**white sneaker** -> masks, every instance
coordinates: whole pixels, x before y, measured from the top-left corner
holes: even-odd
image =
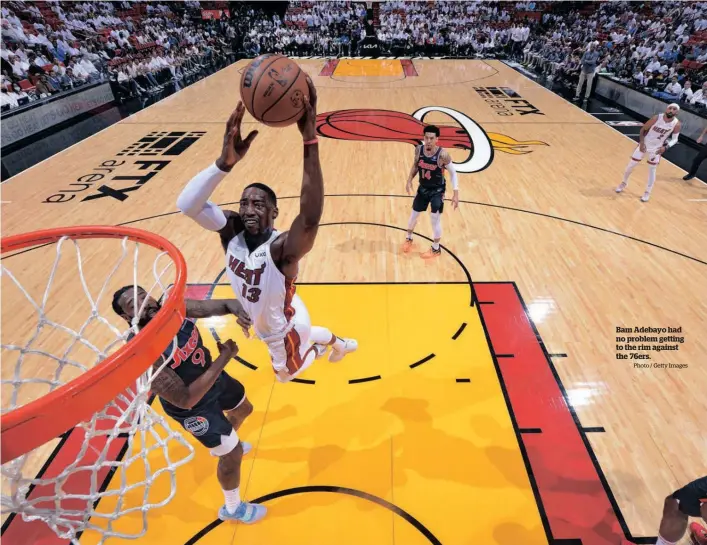
[[[641,197],[641,201],[644,202],[648,202],[648,199],[649,201],[651,195],[650,192],[645,192],[643,196]]]
[[[344,343],[344,349],[337,349],[333,347],[331,352],[329,356],[329,362],[337,362],[344,358],[345,355],[356,350],[358,346],[357,341],[353,339],[341,339]]]
[[[227,509],[225,505],[220,508],[218,515],[219,519],[223,521],[233,520],[247,524],[251,524],[256,522],[263,518],[267,513],[267,509],[265,506],[258,504],[242,502],[238,507],[234,513],[230,513]]]
[[[616,189],[616,193],[621,193],[627,187],[627,183],[626,182],[622,182]]]
[[[315,359],[319,359],[323,357],[326,353],[328,346],[315,343],[312,344],[313,348],[315,349],[316,353]]]

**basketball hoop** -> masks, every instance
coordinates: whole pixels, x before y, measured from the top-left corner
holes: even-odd
[[[62,539],[74,540],[84,531],[92,530],[101,534],[100,544],[109,537],[131,538],[145,534],[147,527],[146,511],[169,503],[176,490],[175,469],[193,458],[193,448],[150,404],[150,386],[155,376],[174,359],[177,333],[185,318],[186,262],[177,248],[163,237],[139,229],[102,226],[85,226],[44,230],[3,238],[0,242],[3,303],[8,304],[5,290],[16,289],[20,300],[11,299],[13,317],[25,316],[29,309],[36,317],[36,322],[3,320],[2,367],[3,404],[0,422],[2,445],[2,514],[19,513],[25,521],[42,520]],[[138,311],[131,328],[122,332],[112,323],[121,320],[109,307],[115,289],[126,284],[136,290],[139,284],[156,299],[162,299],[160,311],[141,330],[138,325],[146,303]],[[70,430],[84,434],[77,458],[57,474],[37,477],[37,466],[26,463],[38,454],[34,451]],[[70,295],[64,321],[49,317],[59,305],[47,306],[54,279]],[[55,255],[43,293],[32,293],[38,277],[26,264],[48,263],[51,252]],[[125,532],[112,526],[116,520],[135,511],[142,519],[142,529]],[[154,501],[151,485],[164,473],[170,477],[169,491],[161,501]],[[88,317],[80,326],[72,324],[71,319],[84,320],[76,294],[83,292],[88,301]],[[122,473],[117,490],[107,490],[107,474]],[[115,506],[99,509],[99,501],[105,497],[119,498]],[[83,262],[80,246],[96,245],[96,251]],[[89,490],[75,491],[75,481],[87,482],[86,473],[91,474]],[[151,266],[138,263],[141,253],[156,254]],[[138,274],[151,268],[154,279],[139,281]],[[129,501],[140,486],[141,490],[139,505],[131,506]],[[169,355],[160,369],[153,369],[153,364],[162,354]],[[96,296],[88,286],[98,278],[102,281]],[[112,238],[122,251],[106,251]],[[76,265],[76,270],[62,270],[66,261]],[[115,455],[117,441],[122,445],[123,456]],[[16,262],[21,272],[15,275],[9,268]],[[71,343],[66,350],[61,344],[62,335]],[[108,264],[111,268],[107,275],[97,269]],[[161,261],[167,256],[170,261],[160,270]],[[26,257],[13,252],[31,250]],[[35,394],[36,390],[48,388],[48,393]],[[125,258],[132,254],[132,268]],[[152,295],[160,289],[163,298]],[[125,478],[130,465],[130,483]],[[83,349],[84,357],[74,356]],[[73,248],[77,259],[70,259]]]

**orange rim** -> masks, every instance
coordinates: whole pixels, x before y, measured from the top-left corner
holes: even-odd
[[[135,338],[94,367],[73,380],[42,397],[3,415],[0,421],[2,447],[0,461],[4,464],[28,452],[57,437],[81,422],[87,420],[123,391],[157,359],[172,340],[184,321],[185,313],[186,263],[180,251],[169,241],[157,235],[138,229],[123,227],[99,226],[78,226],[43,230],[3,238],[0,242],[0,254],[55,242],[64,236],[73,239],[106,238],[125,238],[166,251],[176,265],[176,278],[167,300],[160,311]]]

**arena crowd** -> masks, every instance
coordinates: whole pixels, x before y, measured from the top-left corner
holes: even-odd
[[[707,106],[707,2],[459,2],[447,1],[425,2],[291,2],[282,16],[245,3],[188,1],[159,3],[143,1],[103,2],[3,2],[2,10],[2,104],[3,110],[94,82],[109,81],[119,100],[131,97],[146,98],[183,87],[244,56],[251,57],[275,51],[289,55],[360,56],[362,41],[375,37],[381,55],[419,55],[510,59],[577,89],[576,97],[589,92],[596,73],[606,73],[664,99],[682,101],[698,108]],[[218,19],[202,19],[202,10],[218,9],[226,16]]]

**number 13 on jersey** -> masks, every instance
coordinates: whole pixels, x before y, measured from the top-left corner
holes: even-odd
[[[245,282],[242,286],[242,294],[243,298],[247,299],[249,302],[254,303],[258,302],[261,294],[261,289],[254,287],[249,287]]]

